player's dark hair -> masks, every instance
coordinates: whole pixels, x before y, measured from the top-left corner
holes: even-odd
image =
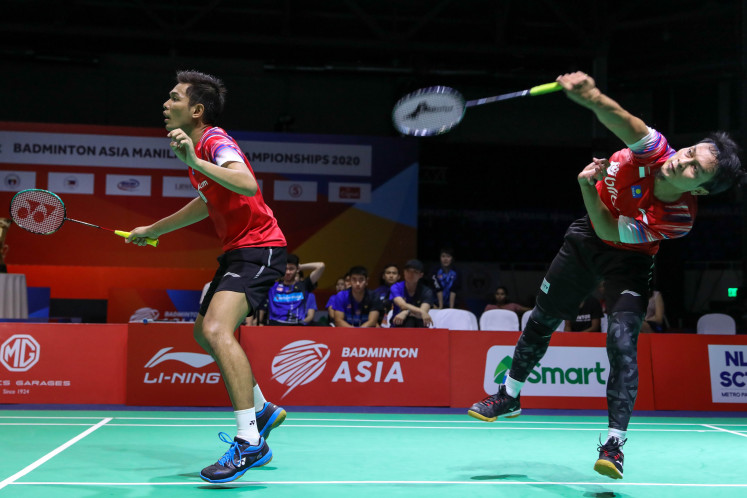
[[[199,103],[204,106],[203,121],[207,124],[214,125],[216,121],[223,111],[225,103],[225,98],[227,91],[223,82],[217,77],[196,71],[192,70],[186,71],[178,71],[176,75],[177,82],[190,85],[186,91],[189,101],[190,107]]]
[[[368,273],[366,268],[362,266],[354,266],[349,270],[348,275],[352,276],[355,275],[361,275],[365,277],[363,278],[368,278]]]
[[[288,264],[292,264],[296,266],[300,266],[300,260],[298,256],[294,254],[288,254],[286,258],[286,263]]]
[[[710,195],[717,194],[726,191],[736,184],[738,185],[745,181],[745,173],[742,169],[740,160],[738,156],[739,148],[732,138],[725,132],[714,132],[709,135],[698,143],[703,143],[710,144],[717,161],[717,167],[715,176],[709,181],[701,185],[703,188],[707,189]]]
[[[448,256],[454,257],[454,250],[452,247],[446,246],[444,247],[442,247],[439,253],[439,255],[444,254],[444,253],[450,255]]]

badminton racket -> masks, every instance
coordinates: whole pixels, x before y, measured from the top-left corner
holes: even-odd
[[[467,108],[521,97],[541,95],[562,90],[562,86],[556,82],[536,86],[525,90],[489,97],[466,101],[460,92],[452,88],[444,86],[437,86],[424,88],[408,94],[401,98],[395,105],[392,112],[393,125],[401,133],[414,136],[430,136],[442,134],[451,130],[461,122],[466,112]]]
[[[65,221],[69,221],[96,228],[110,231],[121,237],[128,237],[130,232],[112,229],[66,217],[66,208],[61,198],[52,192],[41,189],[28,189],[17,192],[12,199],[10,206],[11,218],[18,226],[32,233],[47,235],[58,231]],[[154,247],[158,247],[158,240],[149,238],[146,243]]]

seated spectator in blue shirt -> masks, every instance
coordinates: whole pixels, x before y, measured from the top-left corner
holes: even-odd
[[[305,325],[307,317],[307,303],[308,295],[313,291],[322,274],[326,265],[322,262],[300,264],[299,259],[296,255],[290,254],[287,258],[286,271],[283,279],[275,283],[271,288],[268,294],[268,325]],[[299,271],[310,271],[309,276],[302,280],[296,282],[296,276]]]
[[[387,314],[392,308],[392,304],[390,296],[390,290],[391,286],[399,281],[400,275],[399,269],[396,264],[389,264],[385,266],[380,279],[380,285],[374,292],[377,297],[381,302],[383,306],[379,319],[379,325],[390,326],[387,322]]]
[[[450,248],[442,248],[440,252],[440,266],[431,276],[436,293],[438,309],[455,308],[457,293],[460,289],[459,274],[453,265],[454,259],[454,251]]]
[[[350,288],[337,293],[331,301],[334,309],[335,327],[376,327],[383,307],[373,292],[367,289],[368,273],[363,266],[354,266],[349,272],[351,284]]]
[[[423,264],[418,260],[409,260],[404,267],[404,281],[391,285],[390,296],[393,302],[393,308],[392,327],[431,327],[433,322],[429,312],[435,301],[434,291],[422,281],[423,273]]]

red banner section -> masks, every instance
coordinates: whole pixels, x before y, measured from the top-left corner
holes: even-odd
[[[258,328],[242,327],[240,339],[251,360],[253,369],[265,396],[276,403],[288,405],[320,405],[327,406],[344,405],[377,406],[447,406],[449,402],[449,331],[429,329],[348,329],[317,327],[266,327]]]
[[[667,335],[650,335],[655,392],[656,410],[733,411],[747,411],[747,336],[666,334]]]
[[[152,323],[148,324],[129,324],[129,335],[127,347],[127,391],[126,402],[130,405],[157,406],[230,406],[230,401],[217,365],[212,358],[195,341],[192,334],[193,324],[181,323]]]
[[[123,404],[125,399],[125,377],[127,325],[69,324],[32,324],[7,322],[0,325],[0,403],[112,404]]]
[[[522,391],[522,408],[606,409],[606,385],[609,369],[605,345],[607,335],[596,333],[555,333],[546,355],[529,376]],[[463,331],[450,334],[451,368],[451,394],[450,407],[466,407],[490,394],[494,394],[510,368],[514,346],[520,334],[516,332]],[[638,357],[640,378],[636,409],[645,410],[654,409],[653,394],[653,383],[650,361],[650,342],[647,336],[640,336]]]

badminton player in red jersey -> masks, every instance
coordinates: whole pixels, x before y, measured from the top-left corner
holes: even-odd
[[[726,133],[715,133],[693,145],[676,151],[670,147],[665,137],[628,112],[598,89],[590,76],[578,72],[559,76],[557,80],[571,100],[593,111],[600,122],[627,145],[608,159],[594,159],[577,177],[588,216],[573,222],[565,234],[565,241],[552,263],[538,293],[536,305],[515,349],[511,367],[504,384],[499,385],[498,393],[472,405],[467,414],[490,423],[500,417],[514,417],[520,414],[520,391],[529,374],[545,354],[552,334],[562,320],[574,318],[581,302],[594,291],[600,281],[605,280],[605,298],[610,315],[607,336],[607,349],[610,366],[607,388],[609,426],[607,441],[599,446],[599,457],[593,468],[601,474],[616,479],[623,478],[623,445],[638,389],[637,340],[646,310],[655,254],[661,241],[686,235],[690,231],[697,212],[697,196],[721,193],[745,178],[735,144]]]
[[[253,377],[249,360],[233,334],[247,316],[255,313],[273,283],[284,275],[286,264],[286,241],[271,210],[265,203],[250,164],[235,141],[222,129],[214,125],[224,106],[226,90],[219,78],[194,71],[177,72],[177,82],[163,106],[164,119],[171,147],[178,158],[187,165],[190,180],[199,195],[178,211],[148,226],[136,227],[126,240],[142,246],[147,238],[154,238],[210,217],[222,242],[224,252],[218,259],[219,267],[201,305],[194,327],[194,338],[215,360],[219,367],[232,403],[237,423],[237,435],[232,441],[226,433],[220,433],[221,440],[230,444],[230,448],[218,462],[202,470],[200,477],[208,482],[228,482],[240,477],[250,468],[264,465],[272,459],[272,452],[266,442],[270,430],[282,423],[286,415],[283,409],[265,400]]]

